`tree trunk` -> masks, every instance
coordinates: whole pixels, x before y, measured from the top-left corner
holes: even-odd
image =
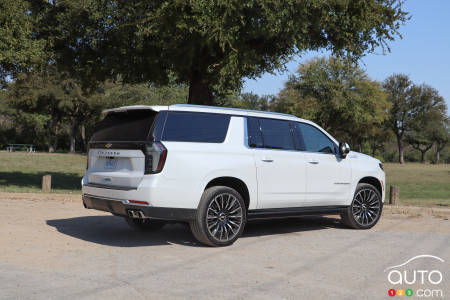
[[[75,153],[76,140],[75,139],[76,125],[76,121],[74,117],[72,117],[71,120],[70,128],[69,129],[70,147],[70,153]]]
[[[421,152],[421,163],[425,163],[425,156],[426,150],[420,150]]]
[[[440,151],[445,148],[446,143],[437,142],[435,146],[435,162],[437,165],[440,161]]]
[[[189,93],[188,104],[214,105],[213,99],[213,96],[210,90],[209,86],[208,81],[197,76],[193,76],[190,81],[189,89]]]
[[[49,130],[49,153],[53,153],[56,151],[56,147],[57,131],[56,119],[52,117],[51,121],[50,119]]]
[[[85,126],[83,125],[81,125],[81,136],[84,149],[82,150],[86,151],[87,149],[87,143],[86,139]]]
[[[435,163],[438,164],[439,164],[440,160],[440,150],[439,146],[436,147],[435,158]]]
[[[400,164],[404,164],[404,153],[402,137],[399,135],[397,135],[398,148],[399,156],[399,162]]]

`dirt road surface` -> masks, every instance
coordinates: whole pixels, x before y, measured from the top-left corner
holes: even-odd
[[[0,201],[0,299],[121,299],[125,298],[148,299],[387,299],[389,288],[412,288],[415,292],[420,288],[441,289],[445,298],[450,300],[450,221],[444,217],[410,217],[402,215],[384,215],[377,227],[366,231],[350,230],[341,225],[338,217],[307,217],[285,220],[275,220],[248,224],[243,237],[228,248],[209,248],[196,243],[188,227],[181,224],[169,224],[156,233],[133,232],[121,218],[97,211],[84,209],[78,201],[50,201],[7,199],[3,197]],[[425,254],[439,256],[445,263],[427,259],[416,259],[416,267],[439,269],[444,277],[439,285],[393,285],[388,282],[386,268],[403,263],[412,257]]]

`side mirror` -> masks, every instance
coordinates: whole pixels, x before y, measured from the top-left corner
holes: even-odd
[[[348,154],[350,151],[350,147],[347,143],[341,142],[339,144],[339,152],[342,158],[345,158]]]

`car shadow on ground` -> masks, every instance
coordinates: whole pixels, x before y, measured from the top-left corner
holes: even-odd
[[[152,232],[142,232],[136,231],[130,228],[122,217],[110,216],[84,216],[75,218],[47,220],[47,225],[54,227],[61,233],[86,241],[99,244],[117,247],[129,247],[152,246],[175,244],[197,247],[203,247],[203,245],[197,242],[190,231],[188,224],[180,223],[167,224],[162,229]],[[341,223],[338,216],[305,216],[296,218],[258,221],[253,221],[248,223],[241,238],[272,235],[278,235],[315,230],[321,230],[331,228],[345,228]]]

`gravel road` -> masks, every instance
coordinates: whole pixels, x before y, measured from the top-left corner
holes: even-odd
[[[169,224],[156,233],[133,232],[121,218],[97,211],[84,209],[80,202],[72,202],[8,199],[0,198],[0,299],[79,299],[120,299],[124,298],[149,299],[386,299],[390,288],[406,288],[410,286],[390,284],[384,271],[387,267],[400,264],[417,255],[428,254],[442,257],[444,263],[424,259],[416,261],[418,267],[439,269],[443,275],[443,281],[432,289],[442,289],[444,298],[450,298],[450,221],[444,217],[410,217],[403,215],[385,214],[377,226],[367,231],[350,230],[341,225],[338,217],[307,217],[285,220],[275,220],[248,224],[243,236],[229,248],[208,248],[196,243],[188,227],[182,224]],[[413,290],[420,289],[420,285],[412,285]]]

